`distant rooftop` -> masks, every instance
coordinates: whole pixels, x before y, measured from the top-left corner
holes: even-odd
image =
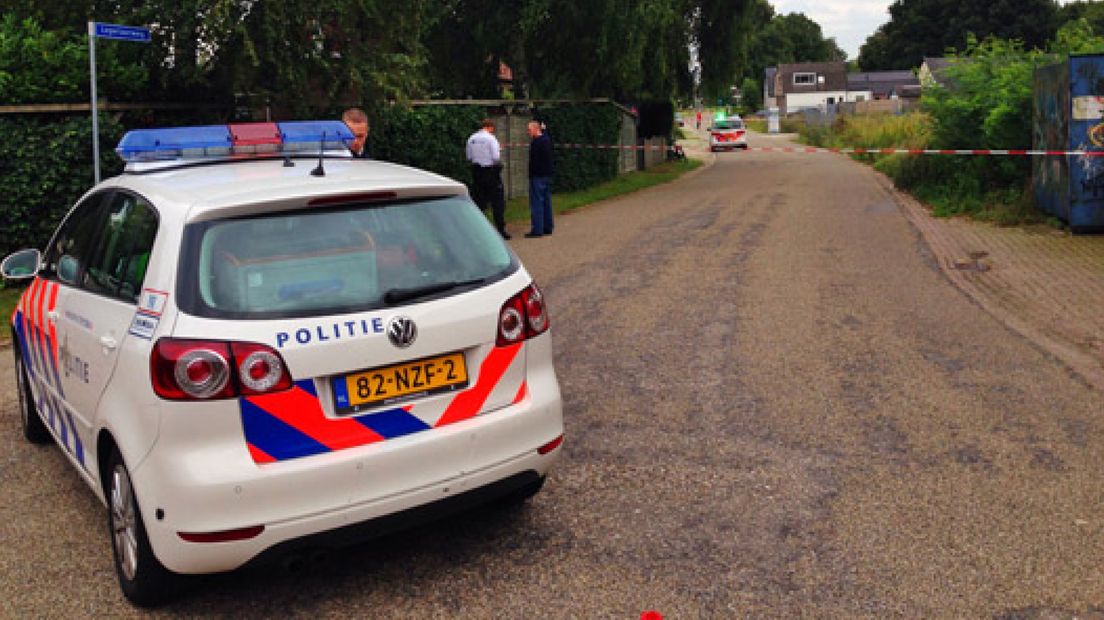
[[[919,78],[910,70],[898,70],[896,71],[884,71],[857,73],[848,73],[847,78],[847,84],[848,90],[871,90],[875,98],[883,98],[888,97],[896,93],[900,94],[906,86],[920,86]]]

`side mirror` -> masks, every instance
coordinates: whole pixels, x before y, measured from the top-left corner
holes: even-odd
[[[35,276],[41,267],[42,255],[38,249],[25,249],[9,255],[0,262],[0,273],[5,278],[14,281],[22,281]]]

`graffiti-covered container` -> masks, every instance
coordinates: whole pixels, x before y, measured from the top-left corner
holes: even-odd
[[[1033,147],[1037,150],[1100,152],[1104,155],[1104,54],[1070,56],[1066,61],[1035,69],[1034,84]],[[1104,156],[1083,155],[1054,155],[1033,158],[1033,186],[1037,202],[1045,212],[1066,222],[1074,232],[1104,231]]]

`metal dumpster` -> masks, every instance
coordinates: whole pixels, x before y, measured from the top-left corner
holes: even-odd
[[[1033,148],[1037,150],[1104,152],[1104,54],[1070,55],[1065,61],[1036,69],[1034,77]],[[1045,212],[1067,223],[1073,232],[1104,232],[1104,156],[1080,155],[1033,156],[1033,187],[1036,201]]]

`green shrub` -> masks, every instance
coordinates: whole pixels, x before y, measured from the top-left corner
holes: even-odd
[[[397,106],[384,107],[372,124],[372,157],[379,159],[426,169],[468,184],[472,182],[470,166],[465,157],[465,144],[471,133],[479,128],[480,121],[488,114],[483,106],[466,105],[462,106],[422,106],[413,108]]]
[[[622,125],[622,114],[616,107],[606,104],[574,104],[543,108],[535,112],[536,117],[544,121],[554,144],[579,144],[612,145],[618,144]],[[554,187],[557,192],[575,191],[593,186],[616,177],[618,173],[619,151],[612,149],[574,149],[556,148],[555,153],[555,172]]]
[[[60,219],[93,184],[93,168],[91,154],[91,119],[86,115],[15,115],[0,117],[0,133],[6,137],[0,144],[0,257],[19,249],[31,247],[43,248]],[[124,131],[111,115],[100,114],[101,174],[106,178],[122,171],[122,163],[112,150]]]
[[[0,21],[0,102],[7,104],[89,101],[89,52],[87,37],[45,30],[32,18],[18,19],[14,13],[7,13]],[[117,43],[112,42],[97,47],[97,80],[101,97],[124,100],[142,93],[148,82],[148,72],[142,65],[120,61]]]
[[[470,166],[465,157],[464,146],[470,134],[478,128],[480,120],[489,114],[484,106],[428,106],[410,107],[395,106],[383,108],[372,122],[372,157],[429,170],[468,184],[471,180]],[[617,144],[620,136],[622,114],[611,104],[566,104],[534,110],[534,116],[545,122],[555,144]],[[578,149],[556,148],[555,153],[555,191],[574,191],[596,185],[617,176],[619,152],[609,149]]]

